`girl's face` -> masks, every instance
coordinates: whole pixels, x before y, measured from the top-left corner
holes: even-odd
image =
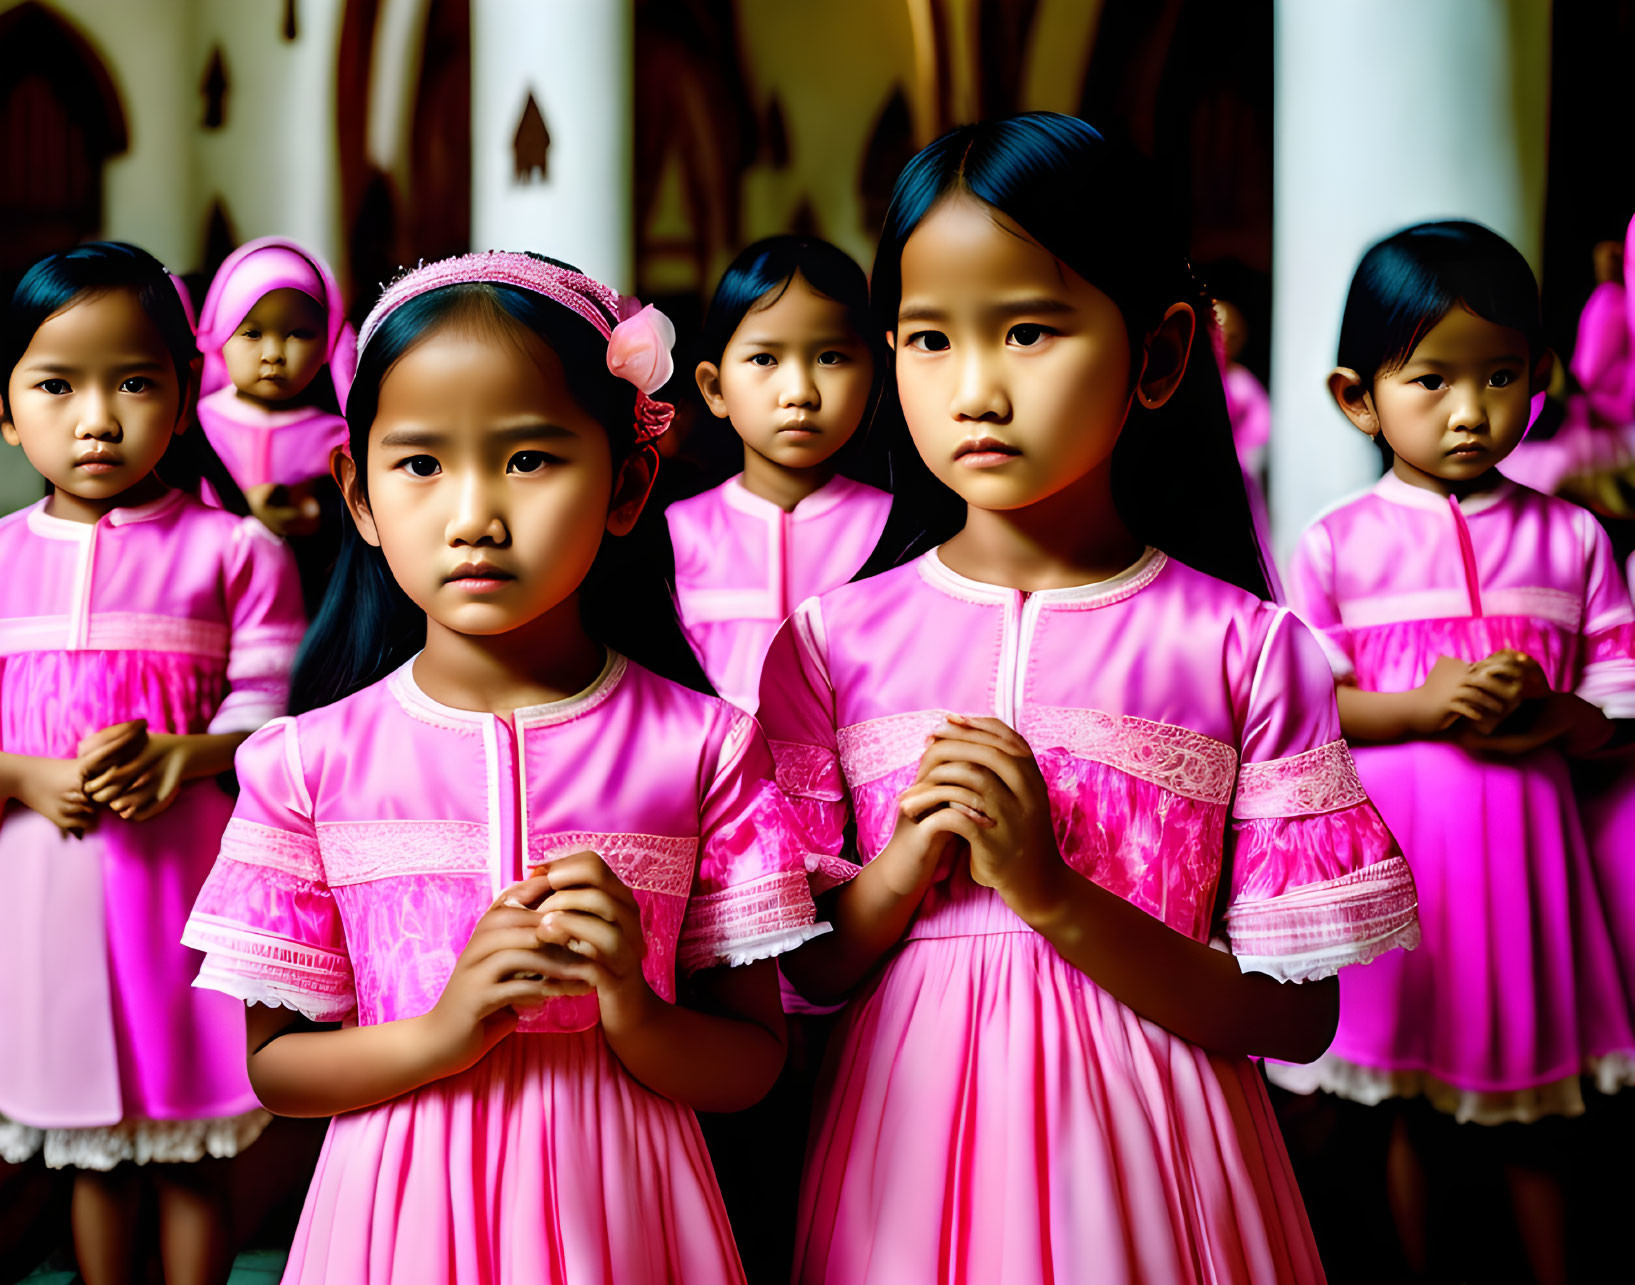
[[[176,433],[183,431],[186,388],[179,382],[171,353],[134,292],[123,288],[79,296],[40,325],[8,380],[1,430],[7,442],[22,447],[31,464],[60,492],[95,506],[107,504],[149,478]]]
[[[1011,511],[1037,504],[1108,463],[1132,400],[1131,351],[1123,316],[1112,299],[1056,259],[1008,217],[974,198],[961,195],[945,199],[919,225],[904,245],[901,263],[902,291],[893,343],[901,404],[914,443],[933,474],[974,507]]]
[[[1394,470],[1408,481],[1458,483],[1477,479],[1493,468],[1519,444],[1529,424],[1532,381],[1526,338],[1519,332],[1485,320],[1457,305],[1429,330],[1400,369],[1377,375],[1370,397],[1345,398],[1345,387],[1335,389],[1343,409],[1364,432],[1383,433],[1395,456]]]
[[[368,444],[366,501],[358,492],[349,462],[341,463],[343,489],[363,538],[381,548],[394,578],[431,621],[464,635],[494,635],[520,628],[573,597],[590,569],[605,532],[624,534],[635,524],[648,488],[640,454],[620,473],[621,493],[615,497],[615,475],[605,431],[573,398],[557,355],[532,332],[477,321],[445,326],[423,339],[392,366],[383,381]]]
[[[807,468],[822,464],[852,437],[867,411],[874,373],[873,357],[841,304],[816,292],[798,273],[781,292],[771,291],[744,317],[725,348],[720,363],[702,362],[696,369],[696,383],[715,417],[728,419],[747,447],[772,462],[788,468]]]
[[[287,401],[303,393],[327,361],[325,351],[327,320],[323,306],[302,291],[285,287],[262,296],[223,346],[222,357],[232,382],[241,394],[254,401],[272,403]]]

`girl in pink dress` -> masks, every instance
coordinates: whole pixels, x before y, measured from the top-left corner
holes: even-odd
[[[665,514],[673,550],[676,602],[684,630],[717,692],[749,712],[755,711],[761,665],[772,636],[798,602],[848,581],[873,551],[890,511],[890,495],[842,473],[879,398],[883,363],[876,354],[865,274],[843,251],[814,237],[772,237],[750,246],[726,269],[706,316],[696,382],[711,413],[729,421],[743,443],[743,471],[719,486],[669,506]]]
[[[278,535],[289,537],[299,563],[309,604],[316,608],[339,542],[342,516],[329,479],[330,455],[345,445],[347,431],[341,412],[356,361],[355,340],[335,276],[321,259],[294,241],[268,236],[245,244],[227,257],[211,282],[199,319],[199,340],[205,359],[199,417],[205,433],[243,491],[253,513]]]
[[[11,302],[0,365],[6,376],[3,431],[50,483],[49,497],[0,521],[0,563],[9,568],[0,599],[0,847],[0,1155],[14,1163],[41,1149],[48,1166],[78,1168],[72,1216],[81,1274],[93,1285],[142,1277],[136,1227],[145,1186],[156,1186],[166,1281],[219,1280],[229,1260],[221,1168],[207,1158],[234,1156],[267,1124],[243,1070],[244,1019],[237,1005],[190,987],[201,958],[177,942],[233,806],[216,781],[247,734],[284,710],[290,669],[303,627],[296,576],[287,551],[252,518],[205,506],[194,493],[208,462],[218,492],[243,505],[190,421],[197,355],[178,293],[158,262],[132,246],[100,242],[48,257],[26,273]]]
[[[1372,490],[1320,517],[1302,537],[1289,573],[1290,599],[1323,641],[1338,679],[1342,725],[1357,748],[1358,771],[1414,869],[1425,943],[1346,973],[1338,1033],[1328,1055],[1312,1067],[1269,1070],[1293,1089],[1324,1088],[1367,1103],[1419,1095],[1457,1120],[1499,1124],[1581,1112],[1580,1072],[1628,1066],[1635,1035],[1606,917],[1587,867],[1584,839],[1564,755],[1589,753],[1612,734],[1610,719],[1635,715],[1634,613],[1605,535],[1589,512],[1506,481],[1495,469],[1520,439],[1547,368],[1534,278],[1522,255],[1493,232],[1474,223],[1434,223],[1404,229],[1365,254],[1348,297],[1331,391],[1350,421],[1386,447],[1391,468]],[[1538,1149],[1515,1133],[1499,1136],[1521,1231],[1539,1280],[1559,1280],[1564,1269],[1560,1198]],[[1423,1190],[1407,1114],[1399,1112],[1392,1144],[1393,1203],[1410,1264],[1424,1270]]]
[[[244,746],[237,765],[243,793],[184,938],[208,953],[198,982],[247,1001],[251,1083],[274,1112],[334,1117],[287,1264],[286,1282],[737,1282],[743,1275],[692,1109],[737,1110],[767,1090],[784,1058],[774,956],[817,933],[795,822],[776,787],[768,748],[749,716],[647,670],[606,642],[686,656],[673,616],[629,610],[627,583],[607,577],[602,536],[628,533],[646,501],[670,408],[648,397],[669,376],[668,323],[575,271],[529,254],[484,253],[422,266],[389,287],[363,327],[348,450],[336,474],[355,524],[295,677],[295,717],[270,725]]]
[[[898,390],[914,447],[957,508],[920,558],[803,603],[774,640],[763,675],[760,712],[786,793],[805,816],[833,933],[790,955],[785,972],[814,999],[851,996],[830,1050],[800,1203],[796,1280],[864,1285],[903,1282],[1314,1282],[1323,1274],[1264,1087],[1248,1054],[1316,1057],[1331,1035],[1339,967],[1413,940],[1414,890],[1405,863],[1355,780],[1320,649],[1289,612],[1269,604],[1214,362],[1193,344],[1208,303],[1187,266],[1182,233],[1138,164],[1080,121],[1042,112],[958,129],[921,151],[899,178],[872,276],[877,308],[892,333]]]

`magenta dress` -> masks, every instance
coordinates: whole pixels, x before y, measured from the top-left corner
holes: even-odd
[[[1463,1121],[1506,1122],[1581,1111],[1580,1072],[1627,1064],[1635,1033],[1607,918],[1590,873],[1580,817],[1564,757],[1552,747],[1516,759],[1480,760],[1446,739],[1357,748],[1357,771],[1413,866],[1424,942],[1416,953],[1391,955],[1344,974],[1340,1028],[1328,1055],[1309,1068],[1268,1068],[1275,1080],[1297,1090],[1325,1089],[1366,1102],[1417,1094]],[[1605,536],[1589,512],[1508,482],[1460,503],[1386,475],[1372,490],[1322,516],[1303,536],[1289,570],[1290,599],[1323,641],[1337,675],[1368,691],[1404,691],[1421,684],[1440,654],[1472,662],[1511,647],[1538,659],[1554,689],[1575,691],[1616,718],[1635,714],[1635,616]]]
[[[674,552],[677,609],[685,634],[717,692],[741,708],[755,713],[761,666],[772,637],[797,603],[845,583],[862,567],[878,541],[890,510],[891,496],[877,489],[838,475],[787,512],[744,488],[740,475],[711,490],[671,505],[665,513]]]
[[[201,399],[198,406],[199,421],[216,452],[239,487],[244,490],[266,484],[294,486],[329,474],[331,452],[347,445],[347,423],[340,416],[309,407],[272,411],[240,399],[231,384]]]
[[[82,841],[65,836],[48,819],[12,801],[0,826],[0,1156],[18,1162],[43,1147],[47,1164],[107,1169],[122,1161],[189,1161],[233,1154],[255,1138],[267,1122],[245,1078],[242,1007],[190,987],[201,957],[178,944],[181,930],[231,812],[232,801],[213,779],[183,784],[173,805],[150,820],[128,823],[104,811]],[[52,517],[43,501],[0,521],[0,564],[12,569],[0,586],[0,751],[16,754],[72,758],[82,737],[120,722],[145,717],[151,732],[220,733],[251,730],[284,711],[289,671],[304,627],[294,566],[284,546],[256,522],[217,511],[178,491],[148,504],[115,510],[93,526]]]
[[[243,791],[184,939],[207,953],[198,983],[246,1000],[292,1008],[317,1021],[374,1024],[425,1014],[434,1006],[477,920],[530,866],[583,850],[595,850],[636,894],[646,940],[645,977],[663,999],[674,1000],[678,972],[767,958],[817,934],[795,821],[776,788],[766,743],[749,717],[611,655],[601,676],[579,696],[501,716],[441,706],[416,687],[411,662],[353,697],[268,727],[244,745],[236,763]],[[523,1285],[742,1281],[737,1252],[693,1112],[639,1084],[619,1063],[600,1030],[595,995],[550,1001],[472,1068],[380,1105],[339,1116],[331,1124],[288,1261],[285,1282],[481,1282]]]
[[[1406,865],[1359,785],[1339,729],[1330,676],[1318,646],[1290,613],[1149,550],[1135,566],[1107,582],[1029,594],[960,577],[933,554],[803,604],[775,639],[764,670],[760,718],[771,740],[781,785],[807,821],[820,888],[855,875],[843,834],[853,821],[861,861],[881,852],[893,829],[896,799],[914,778],[928,732],[949,712],[1000,717],[1028,738],[1048,785],[1061,853],[1074,869],[1198,942],[1219,938],[1244,968],[1299,983],[1413,940],[1415,891]],[[1250,1058],[1213,1054],[1136,1015],[1062,958],[956,859],[932,886],[900,945],[849,1003],[830,1047],[800,1198],[796,1279],[808,1285],[897,1285],[901,1282],[1277,1283],[1321,1281],[1322,1269],[1263,1083]]]

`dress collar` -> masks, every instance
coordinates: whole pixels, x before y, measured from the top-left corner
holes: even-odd
[[[1133,565],[1107,579],[1087,584],[1035,591],[1027,596],[1048,605],[1074,609],[1102,607],[1127,599],[1153,582],[1167,564],[1167,555],[1149,545]],[[1011,587],[974,580],[952,570],[940,559],[940,549],[933,549],[918,559],[919,574],[932,586],[954,597],[983,604],[1000,604],[1012,601],[1019,591]]]
[[[36,502],[28,511],[27,523],[32,532],[50,538],[76,540],[86,539],[95,527],[104,524],[117,527],[153,520],[168,513],[182,501],[183,493],[177,490],[167,490],[157,498],[144,504],[113,509],[96,523],[88,524],[57,517],[46,511],[51,497]]]
[[[531,729],[562,723],[581,716],[602,703],[614,692],[627,670],[629,662],[623,655],[608,648],[602,672],[582,691],[561,700],[514,709],[510,715],[517,725]],[[454,729],[479,727],[499,716],[491,712],[456,708],[438,702],[423,691],[414,678],[413,667],[420,653],[415,654],[388,677],[388,688],[406,711],[422,721]]]
[[[1411,507],[1445,513],[1449,506],[1449,497],[1405,482],[1389,469],[1374,487],[1374,493],[1389,501]],[[1517,489],[1515,483],[1502,478],[1494,488],[1467,497],[1458,501],[1459,510],[1467,516],[1492,509],[1511,497]]]
[[[802,520],[818,516],[829,511],[846,500],[861,484],[837,474],[820,488],[802,499],[788,515],[791,519]],[[775,522],[785,513],[776,504],[747,490],[741,473],[726,481],[720,489],[724,502],[730,507],[768,522]]]

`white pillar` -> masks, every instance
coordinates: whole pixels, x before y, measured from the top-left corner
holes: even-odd
[[[633,185],[633,109],[634,67],[633,0],[474,0],[472,7],[472,248],[533,250],[570,263],[623,292],[634,288]],[[542,113],[551,138],[546,179],[518,184],[514,175],[513,140],[530,92]]]
[[[1274,544],[1285,557],[1305,525],[1333,500],[1369,485],[1379,472],[1375,448],[1346,422],[1327,394],[1324,379],[1334,365],[1343,304],[1357,261],[1366,246],[1406,224],[1438,218],[1468,218],[1487,224],[1517,245],[1538,270],[1543,216],[1550,63],[1550,0],[1275,0],[1273,427],[1270,458]]]

